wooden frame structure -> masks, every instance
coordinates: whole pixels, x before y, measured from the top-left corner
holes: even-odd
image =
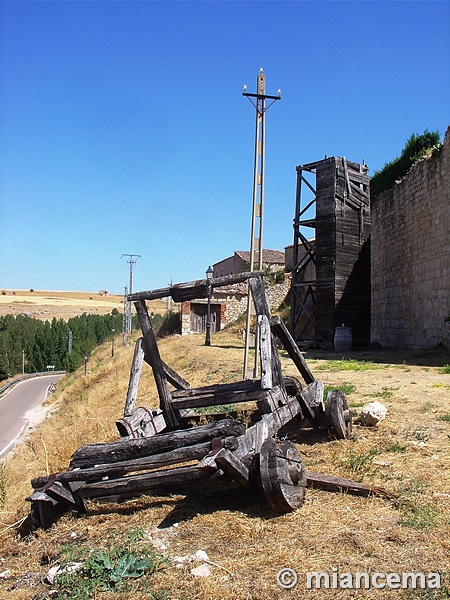
[[[292,511],[302,505],[307,484],[328,489],[345,490],[364,495],[375,492],[372,488],[349,481],[306,472],[296,447],[287,437],[305,427],[332,429],[336,438],[346,439],[351,433],[352,417],[345,396],[341,390],[332,390],[324,400],[324,384],[315,379],[293,339],[281,319],[270,314],[261,273],[254,272],[209,280],[202,280],[153,291],[140,292],[129,297],[135,304],[143,335],[136,343],[123,417],[116,422],[121,438],[114,442],[84,445],[72,454],[69,471],[32,479],[33,492],[27,499],[31,504],[31,517],[34,524],[44,528],[50,527],[62,513],[68,510],[84,511],[84,499],[119,501],[146,494],[157,495],[170,493],[193,494],[206,489],[221,491],[242,487],[262,490],[273,509],[278,512]],[[237,281],[247,281],[255,307],[260,339],[260,377],[227,384],[194,388],[161,359],[145,301],[170,295],[177,301],[207,296],[212,288]],[[159,408],[135,407],[143,361],[151,365],[159,397]],[[281,343],[296,366],[303,382],[295,377],[283,376],[276,341]],[[244,402],[254,403],[249,426],[238,420],[235,405]],[[210,407],[211,423],[194,425],[202,416],[195,411],[201,407]],[[223,405],[230,405],[225,416]]]
[[[367,167],[338,157],[330,157],[323,160],[298,166],[294,228],[291,317],[290,330],[296,343],[302,346],[315,346],[332,343],[336,327],[345,324],[353,329],[353,339],[356,344],[368,343],[370,335],[370,258],[369,243],[370,225],[369,180]],[[313,239],[306,237],[303,227],[314,231]]]

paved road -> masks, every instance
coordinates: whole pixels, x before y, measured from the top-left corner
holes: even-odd
[[[15,385],[0,398],[0,457],[6,453],[11,448],[28,426],[33,412],[40,406],[47,396],[48,388],[52,383],[57,383],[63,375],[50,374],[23,381]]]

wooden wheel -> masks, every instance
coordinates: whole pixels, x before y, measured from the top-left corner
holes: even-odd
[[[328,392],[326,400],[326,413],[329,423],[334,429],[339,440],[340,439],[345,439],[351,436],[352,430],[352,416],[345,394],[340,390],[333,390]]]
[[[260,455],[260,473],[263,490],[270,504],[275,511],[281,513],[290,512],[302,506],[304,500],[306,485],[306,473],[301,459],[297,450],[292,442],[269,438],[262,444]]]

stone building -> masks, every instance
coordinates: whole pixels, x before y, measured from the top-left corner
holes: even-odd
[[[213,265],[214,277],[221,277],[249,271],[250,261],[250,251],[235,251],[233,256],[229,257],[218,262]],[[284,269],[285,263],[285,256],[283,251],[264,249],[263,252],[263,267],[268,269],[273,272]],[[255,265],[257,262],[256,251],[255,253]]]

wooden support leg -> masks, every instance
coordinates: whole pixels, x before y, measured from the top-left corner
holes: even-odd
[[[167,426],[172,429],[176,428],[180,424],[172,406],[172,398],[169,389],[165,371],[159,352],[145,302],[145,300],[138,300],[135,304],[140,323],[144,336],[144,344],[145,358],[152,368],[160,400],[160,408],[162,409]]]
[[[128,389],[124,410],[124,418],[130,417],[133,413],[135,407],[138,389],[141,374],[144,355],[143,342],[142,338],[139,338],[136,342],[133,359]]]
[[[310,370],[290,333],[279,316],[272,317],[270,322],[272,330],[279,339],[292,360],[303,377],[306,384],[310,384],[315,380]]]

